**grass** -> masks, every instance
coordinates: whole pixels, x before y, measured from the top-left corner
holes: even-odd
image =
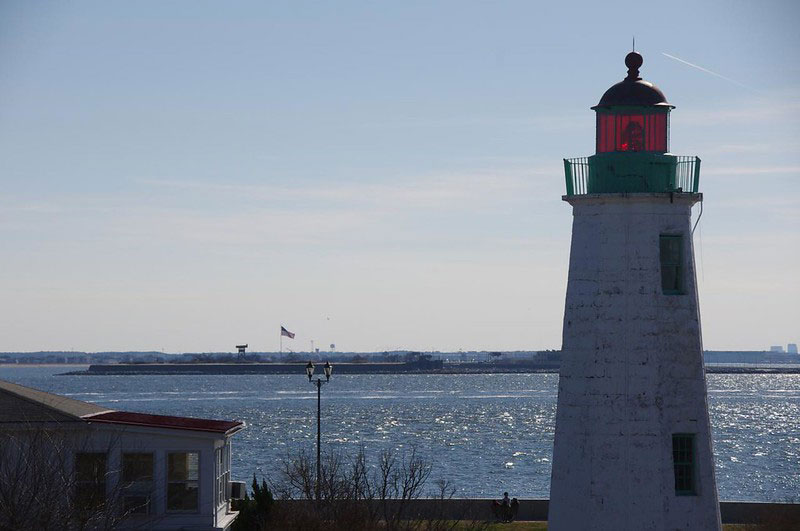
[[[541,531],[547,529],[547,523],[543,521],[522,521],[524,522],[501,523],[491,523],[487,529],[489,531]],[[739,524],[722,524],[723,531],[754,531],[760,528],[758,526]]]
[[[527,521],[525,522],[499,523],[490,524],[487,530],[490,531],[522,531],[547,530],[547,523],[543,521]]]

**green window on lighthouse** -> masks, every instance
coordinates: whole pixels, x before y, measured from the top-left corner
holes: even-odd
[[[677,495],[696,495],[695,480],[695,434],[673,434],[672,439],[675,491]]]
[[[680,235],[660,235],[660,258],[662,289],[663,293],[668,295],[683,294],[683,255],[682,251],[683,245],[683,237]]]

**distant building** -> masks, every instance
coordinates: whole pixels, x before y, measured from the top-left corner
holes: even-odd
[[[789,343],[787,346],[787,352],[791,354],[798,354],[798,348],[796,343]]]
[[[781,353],[785,351],[781,345],[777,345],[775,346],[771,346],[770,348],[770,352],[774,352]]]
[[[0,493],[6,503],[10,498],[47,500],[47,506],[33,508],[22,521],[12,522],[11,528],[51,528],[42,519],[49,517],[65,528],[86,520],[98,524],[84,526],[120,529],[201,530],[229,530],[238,513],[231,509],[231,437],[245,426],[243,422],[156,415],[113,410],[91,403],[75,400],[0,380],[0,490],[7,488],[16,477],[15,489]],[[5,511],[1,518],[14,518]],[[10,522],[0,522],[3,528]]]

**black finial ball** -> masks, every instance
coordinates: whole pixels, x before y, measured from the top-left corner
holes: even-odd
[[[643,57],[639,53],[635,52],[631,52],[626,55],[625,60],[625,64],[629,70],[638,70],[642,66],[643,62]]]

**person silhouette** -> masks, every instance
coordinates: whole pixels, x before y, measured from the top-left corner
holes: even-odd
[[[499,501],[495,500],[492,501],[492,511],[496,519],[497,519],[503,522],[509,522],[513,520],[517,512],[519,503],[516,499],[510,499],[508,492],[504,492],[502,500]]]

